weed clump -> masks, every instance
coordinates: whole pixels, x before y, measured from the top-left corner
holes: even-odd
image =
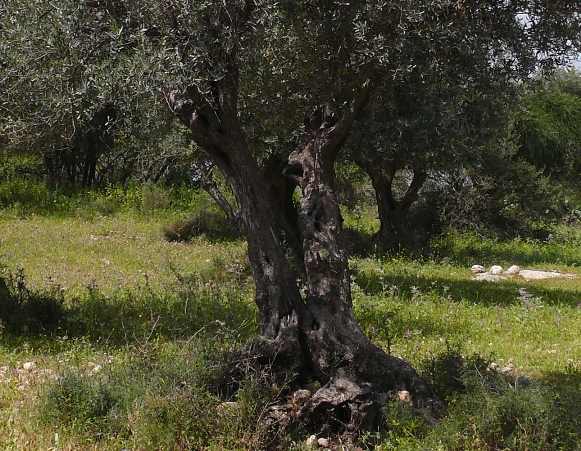
[[[272,399],[272,392],[255,380],[249,379],[244,381],[233,401],[226,404],[209,390],[208,385],[216,369],[222,365],[221,358],[235,343],[226,344],[220,340],[192,339],[184,343],[173,344],[154,341],[132,347],[126,358],[113,363],[98,376],[78,370],[63,374],[58,380],[51,382],[42,389],[38,401],[38,416],[42,423],[81,435],[91,442],[114,441],[115,446],[143,449],[267,449],[268,438],[259,420]]]
[[[187,219],[178,221],[164,227],[163,232],[164,238],[170,242],[187,242],[196,236],[205,235],[208,239],[221,240],[235,239],[240,237],[237,227],[227,220],[224,215],[210,211],[203,211]]]
[[[112,391],[106,383],[69,371],[64,374],[56,381],[47,386],[42,396],[42,403],[40,407],[41,420],[47,423],[55,423],[69,426],[75,429],[92,429],[99,430],[105,427],[106,419],[116,403]]]
[[[24,273],[20,270],[15,274],[0,274],[0,322],[5,330],[12,333],[38,334],[43,333],[52,333],[62,326],[65,316],[62,294],[58,292],[53,293],[32,291],[27,288]]]
[[[171,203],[171,199],[170,195],[167,190],[160,186],[156,185],[149,184],[142,187],[142,211],[149,212],[157,210],[161,210],[169,208]]]
[[[447,401],[447,412],[438,421],[428,418],[403,403],[389,402],[385,409],[386,427],[379,440],[388,449],[421,450],[425,449],[472,450],[509,449],[514,450],[542,450],[575,449],[578,440],[570,433],[576,426],[565,420],[568,410],[563,408],[558,395],[553,389],[538,382],[519,384],[517,378],[495,370],[489,359],[478,355],[463,357],[458,350],[450,349],[424,363],[424,370],[427,378],[441,397]]]

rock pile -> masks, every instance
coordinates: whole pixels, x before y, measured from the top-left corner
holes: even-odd
[[[505,272],[502,266],[498,265],[492,265],[488,271],[486,271],[484,266],[480,265],[473,265],[471,268],[471,272],[475,275],[473,279],[478,281],[497,282],[516,276],[520,277],[528,281],[531,280],[538,280],[560,278],[575,278],[574,274],[561,273],[554,270],[550,271],[540,270],[530,270],[522,269],[516,265],[511,265]]]

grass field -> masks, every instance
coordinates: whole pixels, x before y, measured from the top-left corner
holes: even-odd
[[[60,314],[51,333],[36,333],[32,322],[15,329],[4,323],[0,340],[0,449],[254,449],[266,446],[259,415],[275,394],[249,379],[237,397],[237,412],[225,412],[220,399],[207,388],[225,350],[235,349],[256,333],[255,311],[244,243],[238,240],[211,240],[201,235],[188,244],[165,242],[161,227],[183,215],[168,208],[146,214],[122,209],[108,214],[15,214],[14,209],[0,210],[0,261],[13,276],[14,290],[57,302]],[[411,361],[430,378],[449,402],[448,413],[432,428],[400,406],[387,406],[393,411],[386,429],[366,438],[379,449],[539,449],[581,449],[581,230],[564,227],[550,243],[519,241],[497,242],[470,235],[450,235],[436,242],[431,257],[357,258],[352,260],[355,311],[366,332],[384,348]],[[519,279],[496,284],[471,281],[470,264],[510,264],[531,268],[558,269],[577,276],[573,279],[527,282]],[[444,363],[461,353],[465,360],[461,390],[451,390]],[[300,449],[303,437],[288,437],[288,447]],[[485,369],[491,361],[507,373],[505,377]]]

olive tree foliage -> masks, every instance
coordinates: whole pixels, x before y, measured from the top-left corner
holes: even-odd
[[[549,79],[541,80],[525,93],[523,100],[523,107],[517,116],[517,127],[520,137],[520,155],[533,164],[546,175],[574,181],[581,172],[581,73],[572,70],[559,72]]]
[[[43,157],[50,182],[94,185],[106,177],[115,181],[123,181],[137,173],[146,178],[155,179],[172,158],[168,157],[155,166],[162,156],[160,145],[162,140],[175,142],[182,152],[187,143],[175,129],[175,123],[160,99],[135,90],[133,78],[142,72],[142,61],[132,57],[143,36],[134,34],[139,23],[133,20],[122,1],[91,1],[1,0],[0,6],[0,133],[8,146],[21,151],[38,153]]]
[[[532,76],[549,73],[569,59],[579,47],[579,13],[572,2],[485,2],[472,8],[464,7],[464,22],[450,24],[441,48],[427,47],[411,71],[404,73],[400,79],[390,80],[382,86],[365,119],[365,130],[354,135],[347,149],[348,158],[355,162],[370,176],[376,195],[380,224],[378,241],[385,249],[413,243],[422,234],[408,212],[427,183],[438,184],[469,167],[477,171],[487,167],[482,161],[493,153],[507,155],[511,150],[496,148],[510,129],[512,111],[518,103],[523,84],[528,84]],[[432,220],[440,216],[438,212],[433,212]]]
[[[97,8],[103,27],[87,45],[116,30],[124,38],[99,46],[116,64],[107,63],[104,77],[127,82],[111,85],[111,99],[118,99],[126,90],[140,99],[143,93],[164,100],[169,111],[186,127],[193,142],[220,172],[236,197],[240,229],[246,234],[261,328],[259,339],[247,350],[255,361],[297,376],[288,385],[290,390],[315,379],[321,386],[302,408],[298,417],[312,427],[333,427],[352,432],[377,427],[383,402],[395,389],[409,390],[417,406],[438,404],[431,389],[407,362],[377,348],[363,333],[353,314],[348,257],[341,241],[342,223],[335,187],[335,165],[353,129],[363,129],[366,109],[390,84],[405,80],[417,67],[436,73],[477,61],[485,53],[489,60],[486,73],[505,73],[515,52],[531,46],[547,50],[533,39],[542,34],[556,43],[563,35],[579,30],[573,20],[576,1],[564,1],[551,13],[549,1],[401,0],[393,1],[275,0],[147,0],[141,1],[87,2],[78,10],[71,6],[62,14],[91,25],[96,19],[82,15]],[[533,66],[534,59],[522,58],[517,72]],[[524,25],[514,17],[524,11],[532,18]],[[117,42],[130,43],[131,51],[117,51]],[[147,117],[146,103],[135,110]],[[278,421],[285,406],[273,411]],[[469,83],[470,77],[459,77],[458,83]],[[295,204],[293,194],[298,188],[299,200]]]

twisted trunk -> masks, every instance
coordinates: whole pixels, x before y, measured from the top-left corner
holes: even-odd
[[[409,390],[421,403],[433,398],[431,390],[405,361],[387,354],[372,343],[362,331],[353,313],[347,253],[340,244],[342,220],[334,186],[335,182],[334,163],[334,138],[332,130],[322,128],[316,132],[310,141],[291,155],[290,162],[297,169],[302,196],[299,213],[304,253],[304,264],[307,280],[306,312],[301,331],[309,353],[307,357],[318,379],[326,383],[313,397],[305,408],[311,416],[327,418],[329,410],[336,412],[340,409],[344,416],[342,421],[355,430],[370,428],[375,426],[380,413],[380,407],[394,390]]]
[[[261,168],[249,149],[243,132],[234,114],[222,114],[219,121],[199,110],[191,109],[174,101],[174,110],[181,110],[181,118],[191,128],[193,137],[223,173],[235,194],[240,210],[240,224],[247,238],[249,258],[256,287],[256,301],[260,314],[261,332],[260,349],[282,365],[298,373],[298,380],[315,379],[324,385],[302,406],[300,418],[320,429],[331,428],[331,418],[336,418],[335,427],[354,431],[376,427],[382,405],[393,390],[408,389],[419,403],[432,398],[430,389],[406,362],[383,352],[364,335],[353,314],[347,254],[340,243],[342,220],[334,188],[335,182],[334,164],[339,150],[347,136],[353,119],[353,113],[338,121],[325,110],[319,109],[309,121],[307,140],[289,158],[290,171],[302,192],[297,221],[281,205],[281,199],[288,199],[293,183],[287,184],[285,189],[276,188],[276,170]]]

